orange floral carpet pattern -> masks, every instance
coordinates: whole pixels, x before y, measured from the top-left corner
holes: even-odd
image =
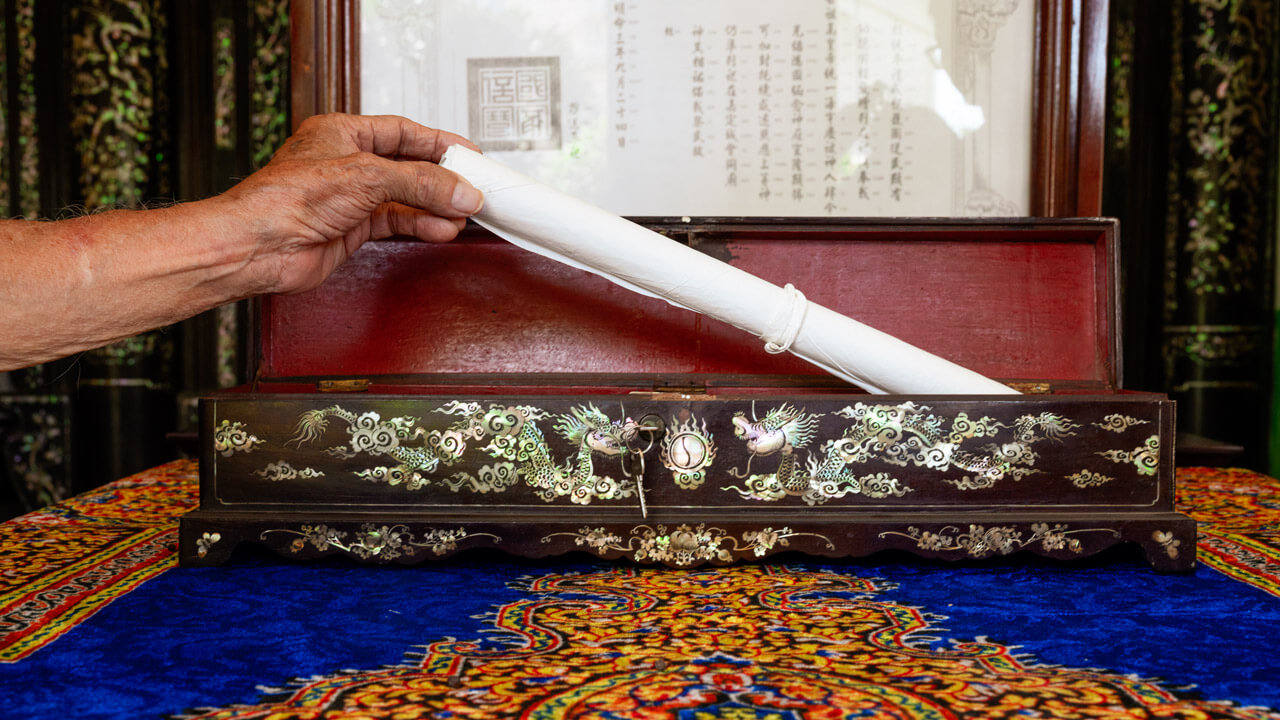
[[[1236,580],[1249,584],[1280,598],[1280,480],[1246,470],[1232,469],[1195,468],[1178,471],[1177,500],[1179,509],[1197,520],[1197,561]]]
[[[834,573],[773,566],[742,566],[695,571],[619,568],[576,575],[551,575],[528,582],[529,599],[503,605],[489,622],[511,641],[506,647],[482,647],[475,642],[443,641],[425,647],[402,666],[313,678],[258,705],[221,709],[187,717],[205,720],[284,720],[290,718],[569,718],[695,720],[715,718],[758,719],[875,717],[896,719],[997,718],[1280,718],[1270,711],[1180,698],[1158,685],[1125,675],[1036,664],[1006,646],[981,640],[938,646],[933,618],[916,608],[879,600],[880,582]]]
[[[176,565],[177,517],[196,506],[198,499],[197,467],[193,461],[178,461],[141,473],[0,525],[0,664],[18,661],[54,641],[117,598]]]

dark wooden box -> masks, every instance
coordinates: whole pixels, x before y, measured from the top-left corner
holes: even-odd
[[[934,558],[979,559],[1025,550],[1057,558],[1083,558],[1122,542],[1139,543],[1157,570],[1188,570],[1195,564],[1195,524],[1174,510],[1174,404],[1164,396],[1120,389],[1116,223],[1104,219],[904,220],[646,220],[660,232],[779,284],[792,282],[813,300],[1026,392],[1020,396],[911,396],[866,394],[789,355],[767,355],[755,337],[510,246],[477,228],[447,246],[395,241],[370,243],[321,288],[310,293],[261,301],[259,375],[252,385],[202,401],[201,505],[180,522],[183,564],[221,563],[240,542],[260,542],[291,558],[339,553],[370,562],[417,562],[472,548],[495,548],[526,557],[581,552],[679,566],[733,562],[789,550],[824,556],[860,556],[891,547]]]

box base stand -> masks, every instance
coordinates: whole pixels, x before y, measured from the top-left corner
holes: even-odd
[[[1125,542],[1139,544],[1155,571],[1186,572],[1195,569],[1196,522],[1181,513],[1144,513],[1127,517],[1112,513],[1022,515],[969,513],[919,513],[820,519],[781,513],[766,523],[744,514],[664,513],[640,520],[631,514],[599,512],[586,519],[569,515],[519,522],[474,515],[362,513],[249,513],[197,510],[180,519],[180,565],[189,566],[219,565],[229,560],[237,545],[254,542],[292,560],[344,555],[359,562],[411,564],[444,559],[457,552],[475,549],[494,549],[530,559],[583,551],[602,558],[678,567],[696,567],[762,559],[787,550],[827,558],[860,557],[884,550],[900,550],[920,557],[952,561],[985,560],[1024,551],[1059,560],[1079,560]]]

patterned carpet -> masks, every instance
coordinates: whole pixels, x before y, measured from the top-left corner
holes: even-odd
[[[1245,470],[1192,469],[1181,472],[1178,477],[1178,502],[1180,509],[1198,521],[1198,561],[1230,577],[1255,586],[1280,598],[1280,481]]]
[[[196,464],[183,461],[130,477],[52,507],[0,524],[0,663],[17,661],[55,640],[108,603],[176,565],[177,518],[197,505],[199,495]]]
[[[1199,569],[1191,575],[1159,575],[1123,553],[1068,565],[1023,556],[996,563],[951,565],[894,557],[835,563],[787,557],[787,562],[701,570],[638,568],[572,559],[521,562],[500,556],[465,556],[444,564],[405,568],[357,566],[339,561],[298,565],[251,553],[222,568],[175,568],[176,518],[196,503],[195,465],[181,461],[125,480],[53,508],[0,525],[0,702],[9,717],[360,718],[736,718],[1280,718],[1280,661],[1273,649],[1280,634],[1280,481],[1244,471],[1192,469],[1179,473],[1179,504],[1200,522]]]

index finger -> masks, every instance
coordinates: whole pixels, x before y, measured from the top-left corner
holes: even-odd
[[[430,128],[403,117],[388,115],[372,116],[355,115],[347,117],[351,125],[353,138],[362,150],[393,159],[408,159],[438,162],[447,148],[455,144],[461,144],[478,151],[478,147],[465,137],[446,131]]]

